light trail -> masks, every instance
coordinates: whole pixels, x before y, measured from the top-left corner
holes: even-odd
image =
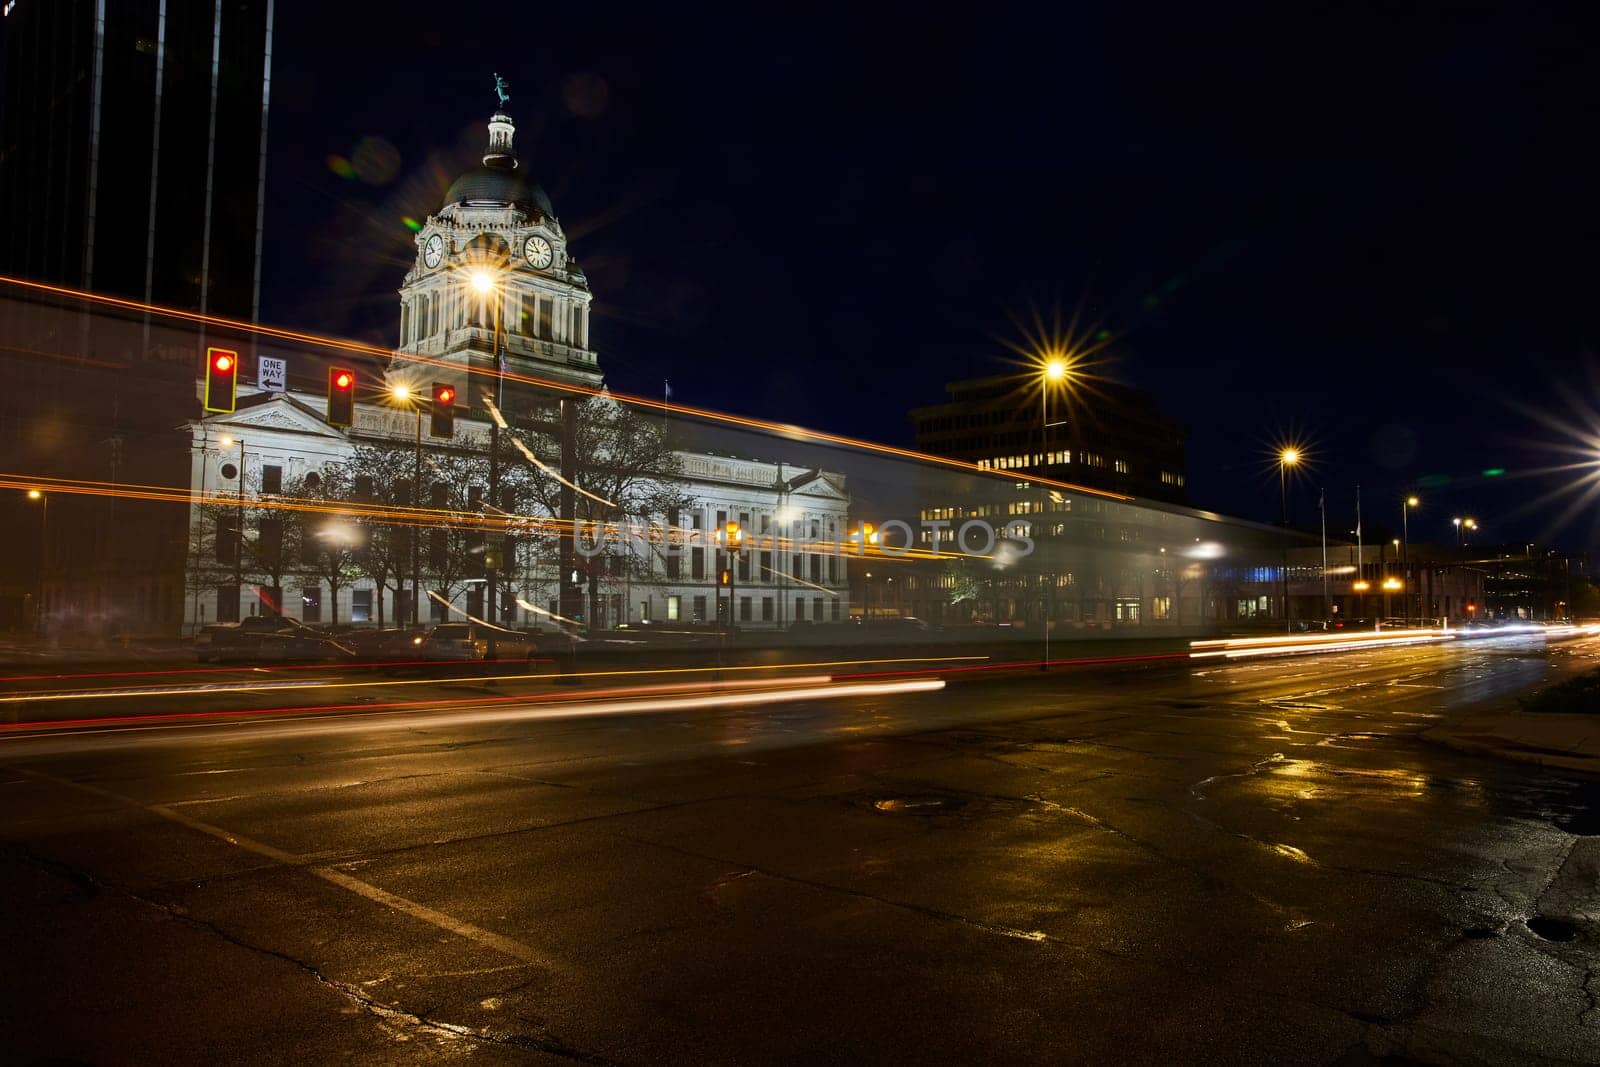
[[[1191,659],[1217,658],[1238,659],[1259,656],[1341,651],[1369,648],[1441,642],[1456,639],[1457,632],[1444,629],[1414,629],[1347,634],[1301,635],[1287,635],[1268,637],[1211,639],[1191,642]]]
[[[608,395],[612,400],[651,412],[665,412],[775,434],[779,436],[864,451],[957,470],[992,480],[1022,481],[1112,500],[1134,501],[1132,496],[1035,475],[1018,479],[1017,472],[997,471],[969,462],[775,421],[747,417],[655,399],[614,392],[495,369],[470,367],[467,373],[567,393],[589,396]],[[50,284],[0,276],[0,284],[71,297],[77,300],[235,330],[250,334],[302,342],[343,352],[362,354],[388,361],[398,359],[460,373],[462,366],[445,360],[361,343],[154,305]]]
[[[506,512],[493,507],[494,514],[403,506],[374,505],[357,501],[331,501],[275,495],[268,497],[248,497],[244,502],[249,508],[331,515],[346,519],[394,525],[450,529],[467,528],[529,536],[571,538],[574,525],[603,531],[606,541],[635,535],[660,536],[667,545],[708,546],[700,531],[611,521],[603,523]],[[236,494],[223,491],[200,492],[179,488],[0,472],[0,488],[188,504],[225,509],[237,509],[242,503]],[[910,547],[891,552],[881,547],[858,548],[845,541],[817,541],[771,534],[749,536],[746,549],[864,558],[883,564],[955,558],[950,553]],[[963,553],[966,559],[994,559],[995,553]],[[610,502],[580,489],[585,494],[608,506]]]
[[[543,682],[557,679],[616,678],[695,674],[741,673],[909,663],[957,663],[989,658],[974,655],[947,657],[910,657],[745,665],[656,668],[579,672],[560,675],[527,674],[475,675],[447,678],[324,680],[275,682],[254,685],[242,684],[231,686],[225,690],[229,694],[274,692],[289,690],[402,688],[420,686],[480,685],[489,682]],[[188,687],[159,685],[87,690],[58,690],[10,695],[0,699],[0,703],[27,703],[35,701],[134,699],[152,696],[204,696],[222,691],[215,686],[203,684]],[[44,719],[0,725],[0,730],[48,722]],[[532,695],[513,699],[537,699]],[[379,705],[351,705],[355,707],[373,707]],[[766,684],[783,679],[766,679]]]
[[[299,723],[290,733],[362,733],[377,730],[415,729],[420,723],[439,722],[453,726],[525,720],[577,718],[586,716],[702,709],[746,704],[759,697],[764,705],[774,700],[803,701],[937,691],[946,684],[940,679],[869,683],[837,683],[825,676],[775,680],[755,680],[679,686],[635,687],[602,691],[575,698],[569,695],[474,697],[442,701],[431,700],[207,712],[174,713],[33,723],[24,732],[15,725],[0,726],[0,745],[28,744],[43,739],[108,735],[120,741],[134,731],[208,728],[247,724],[250,718],[266,720],[275,726]],[[367,713],[437,709],[439,714],[364,718]],[[326,722],[320,712],[363,714],[363,722]],[[273,720],[272,716],[306,716]],[[519,701],[524,707],[505,707]]]

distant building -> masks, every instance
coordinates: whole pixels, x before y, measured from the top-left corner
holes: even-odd
[[[1574,616],[1574,587],[1587,581],[1587,558],[1567,555],[1554,548],[1532,544],[1516,544],[1487,549],[1468,546],[1462,565],[1481,570],[1484,576],[1484,599],[1488,616],[1493,619],[1523,621],[1550,621]]]
[[[1025,472],[1136,497],[1178,503],[1186,501],[1186,427],[1158,412],[1150,393],[1114,383],[1096,382],[1064,395],[1052,392],[1046,406],[1036,377],[1003,376],[947,383],[947,402],[912,410],[916,448],[927,453],[964,460],[987,468]]]

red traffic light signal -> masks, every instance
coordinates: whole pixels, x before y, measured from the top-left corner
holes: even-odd
[[[207,350],[206,380],[203,410],[226,413],[235,411],[238,362],[238,355],[235,351],[212,347]]]
[[[355,372],[349,369],[334,367],[329,370],[327,421],[332,425],[349,427],[353,424],[354,401],[356,378]]]
[[[430,435],[434,437],[453,437],[456,391],[450,384],[433,382]]]

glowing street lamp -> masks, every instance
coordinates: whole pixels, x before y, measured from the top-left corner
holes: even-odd
[[[1280,449],[1278,456],[1278,462],[1280,477],[1281,524],[1287,529],[1288,523],[1286,484],[1287,469],[1300,463],[1301,453],[1297,448],[1291,446]],[[1292,629],[1292,623],[1289,617],[1287,540],[1285,541],[1281,569],[1281,602],[1286,631]]]

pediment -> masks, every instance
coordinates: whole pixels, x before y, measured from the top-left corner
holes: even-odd
[[[346,435],[285,395],[281,395],[271,401],[240,409],[232,413],[211,415],[202,421],[207,427],[215,430],[234,429],[241,431],[252,429],[265,429],[332,440],[345,440]]]
[[[847,502],[849,498],[842,485],[843,476],[827,472],[810,472],[809,476],[804,476],[804,480],[791,483],[790,495]]]

